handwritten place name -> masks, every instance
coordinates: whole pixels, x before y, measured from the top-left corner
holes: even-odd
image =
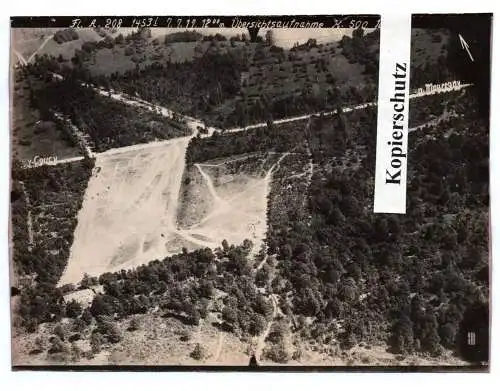
[[[451,81],[437,84],[430,83],[426,83],[424,88],[421,87],[416,89],[412,90],[412,94],[417,95],[428,95],[433,93],[437,93],[461,89],[464,86],[460,80]]]
[[[458,88],[462,85],[460,81],[453,81],[451,82],[447,82],[439,84],[434,84],[428,83],[430,84],[425,84],[425,88],[426,92],[439,92],[448,90],[456,88]]]
[[[32,159],[27,159],[22,161],[22,167],[23,169],[39,167],[45,165],[53,165],[57,164],[57,158],[58,157],[54,156],[41,157],[37,155]]]

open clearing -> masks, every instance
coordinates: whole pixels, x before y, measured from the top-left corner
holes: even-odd
[[[245,239],[249,239],[256,244],[263,239],[266,229],[266,221],[265,217],[267,198],[267,180],[263,178],[254,178],[244,175],[238,175],[227,178],[228,182],[223,185],[218,181],[218,185],[215,184],[206,166],[196,165],[208,188],[208,192],[201,195],[212,200],[212,206],[199,222],[188,228],[186,232],[196,237],[205,238],[219,245],[224,238],[231,244],[240,244]]]
[[[193,182],[181,198],[181,187],[185,166],[185,156],[189,137],[151,144],[136,148],[120,148],[97,155],[96,165],[86,192],[82,208],[78,215],[78,223],[67,267],[60,281],[60,285],[79,282],[85,273],[93,276],[129,268],[181,252],[183,248],[190,250],[206,247],[214,249],[225,239],[231,244],[239,244],[248,238],[254,243],[253,251],[257,252],[261,247],[267,229],[266,214],[270,179],[272,173],[286,154],[268,154],[235,158],[216,164],[195,164],[187,174],[193,176]],[[185,204],[183,213],[179,213],[181,224],[177,225],[178,207],[180,198]]]
[[[213,162],[206,162],[193,165],[186,174],[190,180],[183,191],[183,197],[179,221],[183,233],[219,245],[224,238],[230,244],[240,244],[246,239],[252,240],[254,253],[260,249],[267,230],[267,221],[266,216],[269,185],[272,172],[279,162],[282,154],[270,154],[250,155]]]
[[[99,275],[105,272],[125,269],[181,251],[183,242],[176,233],[176,214],[178,197],[185,161],[185,153],[189,139],[185,137],[166,142],[150,144],[141,149],[127,149],[111,151],[97,156],[96,165],[88,186],[82,208],[79,213],[75,236],[67,268],[60,282],[61,284],[78,282],[84,274]]]

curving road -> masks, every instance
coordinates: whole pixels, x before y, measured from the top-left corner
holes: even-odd
[[[175,112],[165,107],[153,104],[139,98],[133,97],[124,93],[119,93],[112,90],[107,91],[102,88],[92,86],[86,83],[81,84],[86,87],[92,88],[101,95],[106,96],[127,105],[144,108],[169,118],[177,117],[184,121],[193,134],[189,137],[201,136],[202,138],[209,137],[216,131],[224,133],[228,133],[239,132],[267,126],[267,122],[263,122],[242,127],[233,128],[224,130],[214,127],[207,127],[208,134],[200,134],[198,128],[205,126],[202,120]],[[124,151],[136,150],[148,147],[152,144],[167,143],[172,139],[169,140],[149,142],[151,143],[139,144],[110,150],[100,153],[93,153],[86,142],[85,147],[88,154],[93,157],[101,155],[118,154]],[[468,83],[440,90],[429,91],[425,90],[418,93],[411,94],[408,99],[414,99],[430,95],[441,94],[464,89],[473,85]],[[314,116],[335,114],[338,110],[334,110],[329,112],[320,112],[291,117],[273,121],[274,124],[281,124],[294,122],[312,118]],[[362,110],[371,107],[376,106],[377,102],[370,102],[361,104],[343,107],[342,112],[349,112],[357,110]],[[56,164],[75,161],[83,159],[83,156],[60,160]],[[63,77],[58,74],[53,74],[54,78],[62,79]],[[411,132],[417,129],[410,129]]]

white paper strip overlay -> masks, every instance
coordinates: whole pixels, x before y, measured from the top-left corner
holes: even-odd
[[[378,101],[377,138],[374,207],[374,213],[406,213],[407,159],[408,127],[408,112],[410,87],[409,82],[410,64],[411,28],[411,14],[389,14],[381,16]]]

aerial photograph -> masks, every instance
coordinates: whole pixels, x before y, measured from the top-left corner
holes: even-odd
[[[489,368],[490,266],[489,211],[489,111],[491,14],[413,16],[411,37],[406,214],[373,213],[380,45],[380,28],[183,28],[159,27],[113,28],[11,27],[10,87],[11,91],[10,290],[13,368],[119,366],[227,368],[287,368],[418,367]]]

